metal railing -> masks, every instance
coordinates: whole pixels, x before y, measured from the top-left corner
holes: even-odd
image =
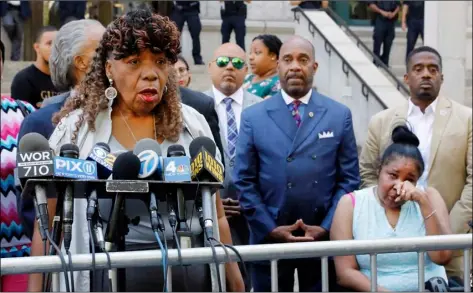
[[[344,20],[330,8],[324,8],[318,10],[325,11],[349,36],[355,40],[357,47],[363,49],[374,61],[375,66],[382,69],[388,76],[395,85],[397,90],[402,94],[406,96],[410,96],[410,92],[403,82],[376,56],[358,36],[355,32],[352,31]],[[291,10],[294,12],[294,18],[299,24],[299,17],[297,13],[301,14],[305,17],[309,24],[308,31],[314,36],[315,31],[325,39],[325,48],[327,52],[334,50],[343,61],[343,71],[348,74],[347,66],[362,82],[363,86],[363,93],[367,98],[368,90],[384,105],[378,97],[367,84],[348,63],[345,59],[329,41],[327,37],[319,30],[306,14],[304,10],[299,7],[296,7]]]
[[[310,19],[301,8],[297,7],[292,9],[294,13],[294,19],[300,24],[300,19],[298,13],[302,14],[306,19],[308,23],[308,30],[310,34],[315,38],[315,31],[323,38],[325,42],[324,47],[326,52],[331,55],[332,51],[336,53],[342,61],[342,69],[346,76],[348,76],[349,72],[352,72],[360,81],[362,85],[362,93],[367,101],[370,94],[381,104],[384,109],[388,108],[387,106],[377,94],[352,66],[350,64],[343,55],[339,52],[335,46],[333,46],[327,37]]]
[[[377,255],[384,253],[418,252],[418,272],[419,291],[424,291],[424,253],[428,251],[447,250],[464,250],[464,292],[470,292],[470,250],[472,249],[473,241],[471,234],[460,234],[455,235],[430,236],[411,238],[395,238],[376,240],[357,240],[314,242],[282,244],[272,244],[241,246],[236,246],[244,261],[271,261],[271,288],[273,292],[278,292],[278,260],[320,257],[322,270],[322,292],[328,292],[329,277],[328,272],[328,257],[333,256],[358,255],[369,254],[371,262],[371,292],[377,291]],[[1,259],[1,275],[50,272],[58,272],[62,270],[62,265],[59,256],[42,256],[38,257],[16,258]],[[161,253],[157,250],[140,251],[114,252],[110,253],[111,264],[113,268],[161,266]],[[183,265],[214,263],[211,248],[192,248],[181,250]],[[72,265],[71,269],[75,271],[88,270],[92,269],[92,256],[88,254],[72,255]],[[104,253],[97,253],[95,261],[96,269],[109,269],[107,258]],[[168,256],[169,264],[174,266],[179,265],[179,258],[177,250],[169,250]],[[222,263],[228,260],[226,253],[222,248],[216,248],[217,260]],[[228,251],[231,261],[238,261],[237,255],[233,252]]]
[[[375,55],[372,51],[359,37],[356,33],[351,30],[346,22],[334,11],[329,7],[324,9],[323,9],[339,26],[343,28],[346,33],[352,38],[354,39],[358,48],[362,48],[375,62],[375,65],[383,70],[392,80],[396,84],[396,88],[402,93],[408,96],[410,95],[410,91],[400,79],[381,61],[379,57]]]

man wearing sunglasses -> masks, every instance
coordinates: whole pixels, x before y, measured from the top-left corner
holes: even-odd
[[[315,57],[314,46],[307,40],[297,35],[284,42],[280,50],[278,64],[278,70],[282,89],[279,93],[243,111],[242,115],[233,176],[243,213],[250,227],[250,244],[274,243],[281,242],[323,241],[328,239],[333,216],[339,199],[344,195],[357,189],[360,183],[358,164],[357,151],[350,110],[345,106],[312,90],[314,76],[318,66]],[[300,292],[321,292],[321,264],[318,258],[296,260],[282,260],[278,262],[279,291],[284,292],[293,291],[295,268],[298,274]],[[269,292],[271,288],[271,270],[268,262],[255,262],[252,266],[252,283],[255,292]],[[335,272],[333,262],[329,260],[329,288],[336,288]]]
[[[244,79],[248,70],[245,59],[246,55],[242,48],[235,44],[231,43],[227,43],[220,46],[214,53],[213,58],[209,65],[209,70],[213,85],[211,90],[205,92],[208,96],[213,97],[215,101],[216,110],[219,117],[220,134],[224,151],[225,173],[224,188],[220,193],[232,235],[232,240],[235,245],[248,245],[249,235],[248,225],[245,219],[240,213],[240,206],[238,200],[238,196],[232,180],[232,172],[235,161],[235,149],[240,121],[240,117],[242,110],[262,100],[262,99],[242,89]],[[243,276],[247,293],[251,288],[251,284],[249,276]]]

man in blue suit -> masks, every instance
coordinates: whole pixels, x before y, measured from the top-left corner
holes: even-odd
[[[235,185],[239,193],[240,204],[250,227],[250,244],[329,240],[328,234],[338,201],[344,194],[357,190],[360,182],[356,144],[350,110],[345,106],[312,90],[313,77],[317,69],[314,47],[308,40],[295,36],[283,44],[280,50],[278,67],[282,91],[274,96],[243,111],[241,118],[240,132],[236,150],[236,160],[234,170]],[[279,291],[292,291],[294,284],[294,271],[297,267],[300,291],[321,291],[320,259],[279,260],[278,269]],[[270,267],[268,262],[253,263],[252,278],[255,292],[270,291]],[[333,261],[329,263],[332,281],[331,288],[335,285]]]

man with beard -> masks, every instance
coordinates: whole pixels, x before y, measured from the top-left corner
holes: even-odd
[[[57,33],[57,28],[50,26],[41,28],[38,33],[34,45],[34,49],[36,53],[36,61],[30,66],[18,72],[13,79],[11,87],[11,96],[16,100],[22,100],[28,102],[37,108],[39,108],[44,100],[57,94],[51,79],[49,67],[49,59],[51,51],[51,47]]]
[[[423,157],[425,170],[418,182],[421,187],[432,187],[438,190],[444,199],[450,214],[450,220],[453,233],[458,234],[466,233],[471,229],[467,223],[471,220],[472,208],[472,116],[471,109],[445,97],[438,95],[443,81],[442,66],[442,58],[436,50],[427,46],[422,46],[411,51],[407,58],[407,72],[403,78],[410,89],[410,100],[400,107],[385,110],[373,116],[369,124],[368,135],[360,156],[360,170],[363,188],[377,184],[377,173],[380,167],[380,158],[384,151],[391,143],[391,132],[397,124],[407,122],[420,141],[419,149]],[[459,250],[446,268],[448,276],[463,277],[463,267],[462,254]]]
[[[291,38],[282,45],[279,56],[278,69],[282,89],[276,95],[246,109],[242,113],[238,143],[236,147],[236,158],[233,176],[243,213],[249,223],[250,231],[250,244],[275,243],[280,242],[323,241],[328,239],[333,216],[339,199],[344,195],[359,188],[359,174],[356,144],[350,110],[345,106],[312,90],[313,79],[318,66],[313,45],[307,39],[297,36]],[[293,291],[295,268],[298,273],[300,291],[321,292],[321,265],[319,257],[310,259],[282,260],[278,262],[279,292]],[[252,281],[255,292],[269,292],[271,288],[271,270],[268,262],[255,262],[252,266]],[[330,288],[336,287],[334,265],[329,261]]]

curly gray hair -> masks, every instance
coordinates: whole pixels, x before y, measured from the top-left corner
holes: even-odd
[[[89,19],[82,19],[69,22],[62,26],[58,32],[52,46],[49,64],[52,81],[56,89],[60,92],[65,92],[70,90],[76,83],[75,77],[72,70],[72,66],[74,57],[81,54],[83,48],[86,44],[88,39],[87,34],[91,27],[97,26],[104,27],[101,23],[95,20]]]

